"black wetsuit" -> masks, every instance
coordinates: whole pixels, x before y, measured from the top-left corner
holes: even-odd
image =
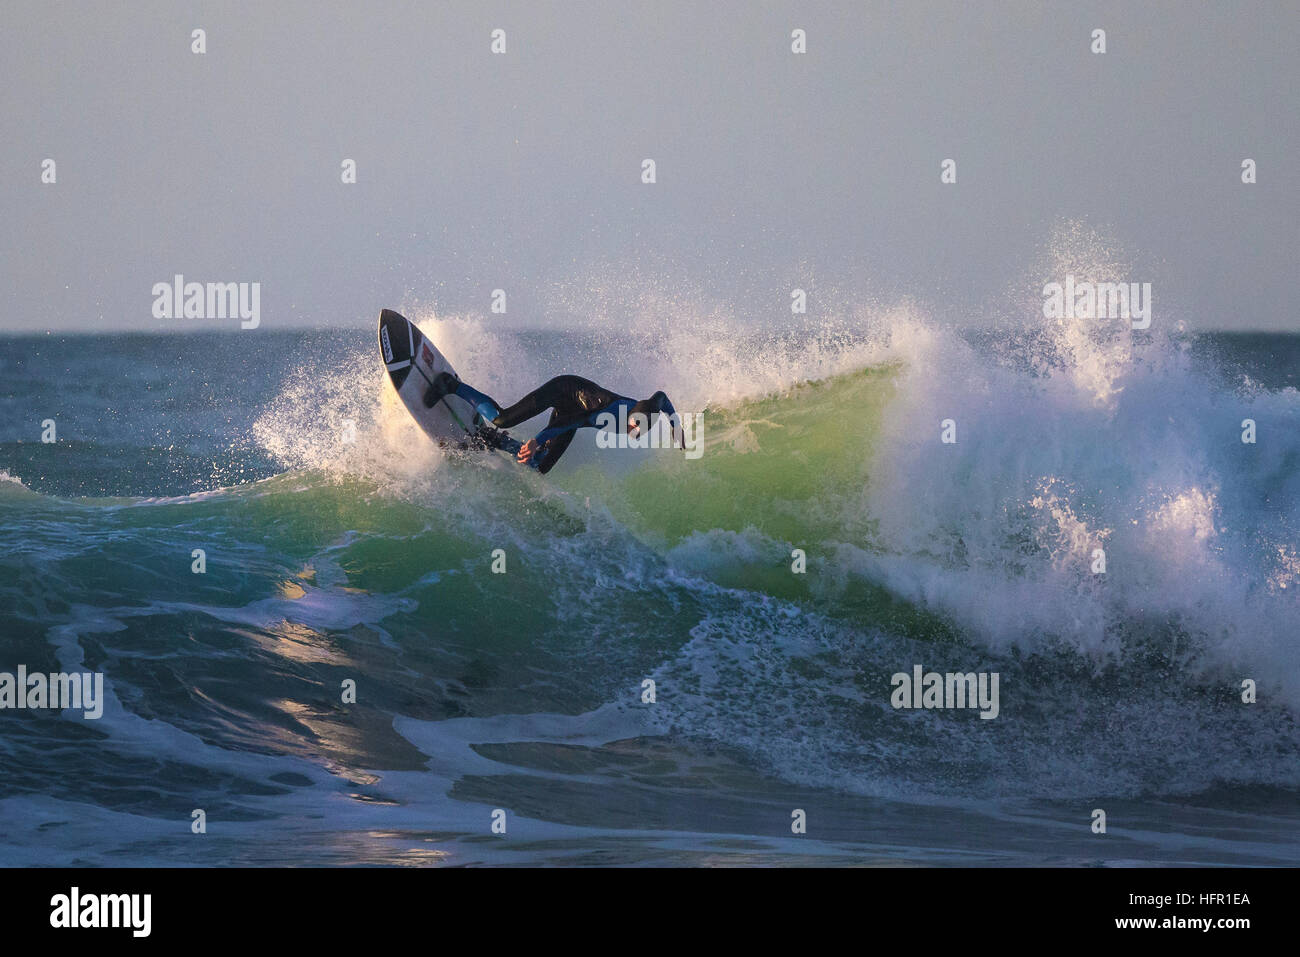
[[[594,413],[607,408],[619,400],[632,401],[625,397],[614,393],[587,379],[574,375],[560,375],[548,381],[502,412],[492,420],[492,424],[500,428],[510,428],[539,414],[549,408],[553,409],[546,428],[565,428],[582,422]],[[572,441],[576,429],[553,436],[536,454],[540,456],[537,466],[539,472],[545,474],[553,467]]]

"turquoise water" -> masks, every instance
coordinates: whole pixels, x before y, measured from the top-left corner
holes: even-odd
[[[671,353],[620,347],[601,335],[506,334],[464,321],[421,323],[467,378],[507,402],[552,373],[575,371],[632,394],[665,388],[680,409],[705,411],[705,454],[597,449],[587,434],[548,478],[495,458],[435,450],[392,397],[368,331],[0,338],[0,671],[101,670],[108,693],[102,720],[49,710],[0,712],[0,861],[6,864],[551,863],[1300,863],[1300,657],[1295,650],[1300,572],[1300,337],[1081,338],[1065,329],[966,338],[905,322],[872,334],[680,339]],[[918,664],[939,671],[998,671],[1001,714],[891,709],[890,676]],[[942,419],[956,419],[957,445],[937,442]],[[1241,679],[1258,681],[1259,703],[1241,704]],[[1108,834],[1090,833],[1092,809],[1107,811]],[[1089,569],[1098,543],[1108,553],[1105,576]],[[1242,419],[1256,421],[1257,442],[1240,442]],[[207,834],[190,833],[193,810],[206,812]],[[791,833],[793,810],[807,812],[807,834]],[[807,573],[791,572],[792,550],[807,554]],[[494,810],[505,811],[506,835],[491,833]],[[58,441],[41,442],[44,421],[54,420]]]

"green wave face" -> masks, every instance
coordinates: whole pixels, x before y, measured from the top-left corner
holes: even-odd
[[[939,619],[894,598],[863,578],[850,581],[826,568],[839,544],[874,549],[873,526],[864,506],[864,490],[871,479],[875,438],[894,391],[896,366],[880,366],[798,386],[789,392],[704,411],[703,453],[695,459],[659,450],[645,454],[633,472],[610,469],[607,462],[588,463],[567,473],[552,472],[556,485],[583,500],[601,504],[618,524],[664,555],[677,570],[726,586],[813,604],[820,612],[903,630],[910,635],[948,639],[948,629]],[[807,572],[801,575],[792,571],[793,549],[803,550]]]
[[[868,479],[872,437],[891,392],[889,370],[871,369],[826,381],[801,385],[788,394],[744,402],[730,408],[703,411],[704,449],[697,460],[658,449],[652,462],[625,476],[612,473],[600,464],[588,464],[571,474],[558,476],[558,484],[578,494],[598,496],[621,522],[670,548],[696,532],[713,529],[739,532],[750,528],[778,541],[813,543],[858,533],[844,499]]]

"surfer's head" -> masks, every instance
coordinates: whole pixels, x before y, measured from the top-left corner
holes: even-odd
[[[670,426],[676,428],[679,424],[677,414],[666,394],[662,391],[658,391],[650,397],[637,402],[631,406],[627,419],[627,431],[629,435],[636,436],[639,431],[639,422],[647,422],[647,429],[653,422],[653,415],[659,414],[668,415]]]

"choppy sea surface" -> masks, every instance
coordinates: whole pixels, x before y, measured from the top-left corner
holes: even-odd
[[[1300,336],[1150,336],[1056,323],[1011,334],[960,335],[902,315],[769,337],[695,325],[665,348],[599,332],[517,333],[410,312],[468,380],[508,403],[551,375],[574,371],[630,395],[666,389],[679,409],[705,412],[703,455],[598,448],[589,430],[544,478],[499,456],[441,451],[425,438],[391,393],[369,327],[334,331],[0,338],[0,672],[102,671],[105,705],[98,721],[55,710],[0,710],[0,863],[7,865],[415,864],[1300,864]],[[891,708],[891,675],[913,669],[999,673],[1000,713]],[[955,421],[957,443],[939,442],[943,419]],[[1107,833],[1093,834],[1093,810],[1106,811]]]

